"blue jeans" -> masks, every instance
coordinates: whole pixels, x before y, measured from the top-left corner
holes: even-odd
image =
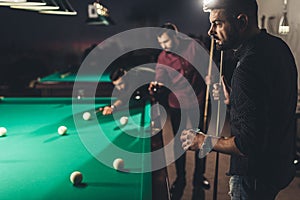
[[[275,186],[264,184],[261,183],[254,178],[251,177],[234,175],[230,178],[229,183],[230,190],[229,193],[231,200],[274,200],[276,196],[280,190],[275,188]]]

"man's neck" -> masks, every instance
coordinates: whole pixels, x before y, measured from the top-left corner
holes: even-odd
[[[247,41],[259,34],[261,31],[258,27],[254,27],[256,28],[253,28],[246,30],[244,35],[242,36],[238,46],[237,47],[233,49],[235,51],[239,49],[245,41]]]
[[[244,41],[247,40],[248,40],[254,37],[260,33],[261,31],[257,26],[255,27],[250,29],[246,31],[245,38],[244,36]]]

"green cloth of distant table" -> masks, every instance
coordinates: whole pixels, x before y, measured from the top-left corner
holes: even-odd
[[[77,76],[77,74],[76,73],[68,72],[63,73],[57,72],[52,74],[51,74],[40,79],[39,81],[42,82],[75,82],[76,79],[76,81],[85,82],[111,82],[110,78],[109,77],[109,73],[104,73],[103,75],[93,74],[81,74]]]
[[[112,92],[114,88],[114,86],[111,81],[109,77],[109,73],[97,74],[93,74],[83,73],[79,74],[72,72],[65,72],[63,73],[59,72],[54,73],[42,78],[38,78],[35,83],[34,87],[41,92],[41,96],[46,97],[61,97],[82,96],[87,96],[108,97],[112,96]]]

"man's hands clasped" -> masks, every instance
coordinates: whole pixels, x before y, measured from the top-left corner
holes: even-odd
[[[185,151],[188,150],[196,151],[197,150],[201,147],[203,143],[205,138],[205,134],[201,132],[198,132],[192,129],[182,130],[181,136],[180,138],[182,143],[182,147]]]

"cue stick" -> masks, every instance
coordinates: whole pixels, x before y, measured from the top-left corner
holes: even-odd
[[[207,83],[206,91],[204,112],[203,125],[203,131],[206,132],[207,132],[207,119],[208,111],[209,95],[210,85],[212,83],[209,83],[208,85]],[[208,74],[209,78],[211,77],[212,65],[213,59],[214,43],[214,38],[215,37],[211,36],[211,41],[210,52],[209,63],[208,70]]]
[[[111,107],[109,106],[111,105],[107,105],[105,106],[104,106],[97,109],[95,109],[95,114],[96,114],[103,111],[106,106]]]
[[[101,107],[95,110],[95,113],[102,112],[103,111],[105,106],[103,107]]]
[[[216,152],[215,172],[214,181],[213,198],[213,200],[216,200],[217,198],[218,182],[218,178],[219,160],[219,152]],[[219,136],[219,129],[220,121],[219,123],[220,117],[220,96],[219,96],[217,104],[217,114],[216,131],[216,136]],[[219,83],[219,88],[221,85],[222,74],[223,68],[223,51],[221,51],[220,66]]]
[[[67,72],[66,73],[59,75],[61,76],[59,77],[63,79],[71,74],[71,72]]]

